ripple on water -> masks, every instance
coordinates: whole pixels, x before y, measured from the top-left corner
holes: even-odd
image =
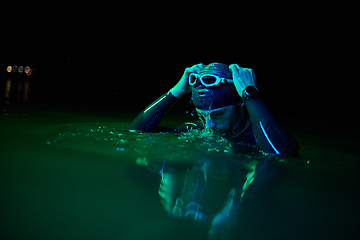
[[[182,133],[169,133],[165,132],[155,133],[129,132],[123,132],[126,124],[122,123],[76,123],[72,124],[67,124],[59,128],[59,132],[51,139],[47,141],[47,144],[90,152],[94,152],[107,155],[113,155],[127,157],[135,160],[147,158],[155,161],[159,160],[176,161],[193,161],[200,158],[219,159],[227,158],[236,160],[245,159],[264,158],[264,154],[246,145],[239,143],[234,143],[223,137],[217,135],[210,131],[200,130],[195,129],[191,131]]]

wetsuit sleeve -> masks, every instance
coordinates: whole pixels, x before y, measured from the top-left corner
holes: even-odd
[[[284,130],[276,120],[261,98],[247,99],[245,103],[248,111],[257,144],[261,150],[267,153],[271,153],[286,156],[298,156],[298,152],[299,148],[295,140],[287,134]]]
[[[167,112],[178,99],[172,95],[169,91],[153,102],[134,119],[127,128],[126,130],[135,130],[149,132],[155,131],[155,130]]]

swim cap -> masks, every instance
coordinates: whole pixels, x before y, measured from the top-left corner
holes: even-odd
[[[235,105],[242,102],[242,99],[239,95],[233,83],[225,84],[219,84],[215,86],[211,87],[206,87],[200,83],[193,85],[192,94],[193,102],[196,108],[202,110],[211,110],[233,105]],[[207,74],[213,74],[223,78],[232,79],[232,73],[229,69],[229,66],[225,64],[216,62],[205,66],[199,73],[200,76]]]
[[[200,77],[202,75],[209,74],[213,74],[223,78],[232,79],[232,73],[230,70],[228,65],[221,63],[220,63],[214,62],[216,63],[212,63],[205,66],[204,67],[199,73]]]

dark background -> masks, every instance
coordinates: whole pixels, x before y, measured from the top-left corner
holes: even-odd
[[[8,65],[29,66],[36,69],[36,75],[29,77],[31,84],[30,101],[37,102],[101,104],[113,105],[120,109],[132,109],[141,110],[176,84],[182,75],[185,68],[200,63],[222,62],[226,64],[236,63],[243,67],[248,67],[254,69],[262,96],[273,112],[282,114],[340,120],[344,119],[354,121],[358,103],[356,95],[356,78],[351,73],[356,69],[355,22],[349,6],[342,9],[336,6],[324,5],[309,5],[295,2],[288,5],[260,4],[252,6],[226,4],[222,5],[178,5],[174,4],[170,6],[136,3],[124,5],[80,5],[76,7],[69,4],[42,6],[31,5],[5,12],[7,17],[0,28],[3,44],[1,58],[1,92],[4,92],[5,80],[9,75],[5,70]]]

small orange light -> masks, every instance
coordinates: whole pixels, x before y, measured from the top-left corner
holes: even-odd
[[[9,74],[12,70],[12,66],[8,66],[7,68],[7,72],[9,72]]]
[[[26,73],[28,77],[29,76],[32,74],[32,70],[31,69],[27,69]]]

